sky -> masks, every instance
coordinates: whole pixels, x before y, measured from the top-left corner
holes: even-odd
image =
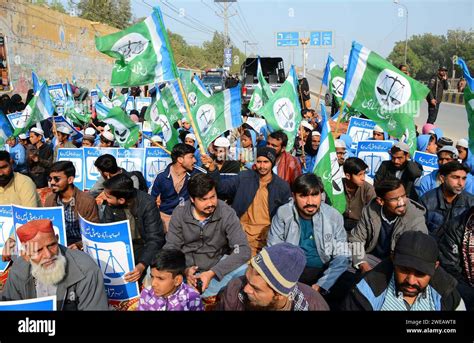
[[[408,23],[408,36],[426,33],[441,35],[452,29],[474,30],[474,0],[435,1],[431,0],[399,0],[400,4],[404,5],[408,11],[407,17],[404,7],[389,0],[334,0],[330,1],[312,0],[239,0],[229,5],[230,23],[229,29],[231,40],[241,51],[245,50],[243,40],[259,45],[246,44],[247,53],[253,52],[262,56],[284,57],[286,70],[293,61],[296,66],[302,66],[303,54],[301,46],[293,49],[276,47],[276,32],[299,31],[301,37],[308,37],[310,31],[333,30],[334,48],[307,48],[307,69],[323,69],[329,52],[341,66],[344,56],[349,54],[352,41],[354,40],[385,57],[391,52],[396,41],[405,41],[405,30]],[[166,27],[175,33],[181,34],[190,45],[199,45],[212,38],[213,30],[223,31],[224,27],[223,19],[215,13],[222,13],[222,5],[209,0],[131,0],[132,10],[135,17],[144,17],[152,12],[151,6],[159,5],[163,12]]]

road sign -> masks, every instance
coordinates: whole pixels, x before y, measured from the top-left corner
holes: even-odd
[[[277,32],[276,38],[277,46],[278,47],[295,47],[299,46],[299,32]]]
[[[310,46],[323,47],[332,47],[333,45],[333,32],[331,31],[314,31],[310,32]]]

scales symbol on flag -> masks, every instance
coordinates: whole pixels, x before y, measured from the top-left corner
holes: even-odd
[[[338,97],[342,97],[343,96],[345,81],[342,77],[335,77],[331,82],[333,94]]]
[[[409,99],[411,95],[411,89],[408,80],[399,74],[385,68],[379,75],[376,81],[376,96],[379,103],[384,110],[392,111],[404,105]]]
[[[165,142],[168,142],[170,139],[172,135],[170,124],[167,117],[164,115],[160,114],[157,119],[157,124],[161,127]]]
[[[195,92],[190,92],[188,95],[188,100],[191,106],[192,107],[196,105],[197,101],[197,97]]]
[[[291,102],[288,98],[282,98],[277,100],[274,104],[273,109],[278,123],[281,128],[287,131],[293,131],[295,126],[295,113],[294,108]]]
[[[139,55],[144,51],[145,51],[148,46],[149,42],[145,37],[138,33],[133,32],[123,37],[114,44],[111,50],[119,53],[123,56],[125,61],[129,62]]]
[[[215,120],[215,111],[214,107],[208,104],[205,104],[199,108],[196,116],[198,121],[198,125],[200,130],[202,134],[206,134],[206,132],[211,126]]]

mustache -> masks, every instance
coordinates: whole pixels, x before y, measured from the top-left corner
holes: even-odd
[[[404,282],[400,285],[400,289],[401,289],[409,287],[414,288],[419,292],[423,291],[422,290],[421,287],[415,284],[413,284],[413,285],[406,282]]]
[[[307,205],[303,207],[303,209],[312,208],[316,209],[319,207],[316,205]]]

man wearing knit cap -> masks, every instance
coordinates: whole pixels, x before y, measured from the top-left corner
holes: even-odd
[[[465,310],[465,305],[459,293],[455,287],[457,281],[440,266],[438,259],[439,251],[435,239],[424,233],[416,231],[410,231],[402,234],[396,243],[393,254],[379,264],[359,281],[345,299],[342,309],[354,311],[444,311]]]
[[[41,219],[28,222],[17,229],[17,235],[22,244],[23,252],[22,258],[17,258],[11,269],[9,277],[4,290],[0,297],[1,301],[11,301],[38,298],[48,296],[57,296],[57,310],[108,310],[107,297],[104,286],[102,272],[95,262],[84,252],[77,250],[72,250],[58,244],[57,236],[55,234],[52,223],[49,219]]]
[[[103,147],[105,148],[114,146],[114,136],[110,131],[106,131],[104,130],[100,135],[100,142],[99,147]]]
[[[215,159],[216,165],[219,170],[221,174],[238,174],[240,171],[240,165],[239,161],[231,160],[229,157],[229,151],[230,143],[229,139],[223,137],[219,137],[214,141],[215,155]]]
[[[286,149],[288,142],[288,137],[284,131],[280,130],[271,133],[268,137],[267,142],[267,147],[275,148],[276,154],[276,160],[273,167],[273,172],[291,185],[298,176],[301,175],[301,165],[297,158],[288,153]]]
[[[233,201],[232,206],[236,212],[245,231],[252,251],[252,256],[256,255],[262,247],[266,246],[267,235],[271,224],[271,219],[275,214],[279,206],[288,202],[291,196],[289,185],[283,180],[271,171],[276,161],[276,152],[273,148],[267,147],[262,147],[257,149],[257,156],[254,169],[252,170],[241,171],[237,176],[224,179],[221,179],[220,173],[214,161],[207,155],[202,156],[203,165],[208,169],[210,176],[217,182],[217,191],[219,197],[230,197]]]
[[[54,154],[53,161],[57,160],[58,149],[61,148],[76,148],[76,147],[73,143],[69,141],[69,139],[72,133],[72,130],[68,127],[64,125],[60,125],[57,129],[57,144],[54,150]]]
[[[328,305],[319,293],[304,284],[298,282],[306,264],[306,258],[304,252],[298,247],[292,244],[284,242],[265,248],[257,255],[252,258],[245,275],[231,281],[220,294],[216,310],[226,310],[241,311],[245,310],[284,311],[304,311],[329,310]]]
[[[471,153],[469,149],[469,144],[468,140],[463,138],[464,139],[459,139],[456,143],[456,148],[458,151],[458,157],[462,162],[462,163],[466,164],[471,168],[471,172],[472,172],[473,164],[474,161],[472,159]]]

